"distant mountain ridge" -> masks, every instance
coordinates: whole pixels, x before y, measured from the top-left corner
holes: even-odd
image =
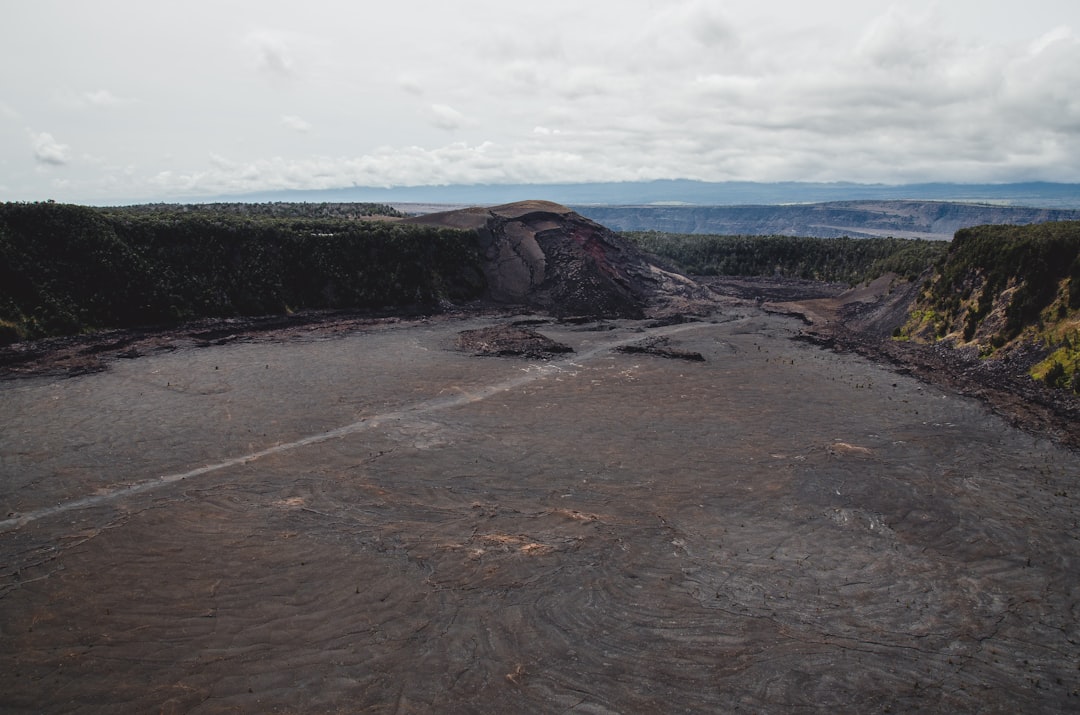
[[[891,237],[948,240],[960,229],[989,224],[1027,225],[1057,221],[1080,220],[1080,210],[1040,208],[936,201],[848,201],[811,204],[759,206],[646,206],[628,207],[585,206],[576,208],[582,215],[618,231],[657,231],[680,234],[757,235],[780,235],[824,238],[851,237]]]
[[[332,189],[267,191],[242,195],[206,197],[204,201],[257,202],[368,202],[392,204],[412,203],[472,205],[497,205],[539,197],[568,206],[602,205],[613,206],[664,204],[687,204],[703,206],[768,205],[870,200],[881,201],[911,200],[924,201],[952,201],[1046,208],[1080,209],[1080,184],[1040,182],[991,184],[929,183],[895,185],[842,182],[829,183],[801,182],[711,182],[677,179],[636,182],[612,182],[529,184],[493,184],[387,187],[345,187]]]

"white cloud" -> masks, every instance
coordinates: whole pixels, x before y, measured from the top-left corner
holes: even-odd
[[[118,97],[105,88],[100,90],[84,92],[82,95],[89,104],[102,107],[122,105],[134,102],[136,100]]]
[[[121,26],[76,3],[59,21],[31,2],[19,7],[26,19],[53,28],[46,41],[20,43],[14,27],[0,25],[0,67],[19,68],[5,74],[0,120],[16,130],[0,135],[0,183],[33,194],[49,189],[47,167],[65,166],[73,195],[167,196],[167,192],[212,193],[278,188],[489,182],[621,180],[682,177],[715,180],[1007,181],[1014,177],[1080,181],[1080,5],[1059,0],[1025,0],[1023,11],[972,0],[822,0],[818,3],[693,0],[609,0],[506,4],[483,0],[440,5],[411,0],[369,7],[312,0],[314,6],[240,0],[205,11],[195,7],[166,26],[155,9],[130,13],[134,26]],[[47,126],[53,134],[31,133],[32,155],[18,129]],[[101,47],[126,48],[126,53],[101,53]],[[80,147],[76,153],[53,136]]]
[[[689,2],[675,2],[662,4],[660,10],[634,30],[627,43],[632,52],[625,60],[630,66],[672,69],[696,67],[698,71],[712,71],[732,61],[738,61],[738,54],[742,47],[742,32],[722,11],[721,4],[707,0],[693,0]],[[614,50],[618,51],[621,42],[617,42]]]
[[[1028,54],[1013,58],[1003,69],[1003,83],[999,97],[1006,121],[1012,121],[1018,129],[1025,129],[1026,133],[1051,132],[1059,136],[1068,136],[1075,140],[1080,133],[1080,39],[1071,33],[1058,30],[1044,36]]]
[[[29,134],[35,158],[39,163],[54,166],[62,166],[69,162],[70,147],[56,141],[52,135],[46,132],[35,133],[31,131]]]
[[[1061,42],[1071,43],[1075,44],[1077,40],[1076,36],[1071,27],[1065,26],[1059,26],[1053,30],[1039,37],[1031,44],[1030,51],[1033,56],[1041,53],[1056,43]]]
[[[280,78],[290,78],[296,73],[296,62],[288,39],[284,33],[267,30],[259,30],[249,34],[246,39],[246,43],[253,58],[256,69],[269,75]]]
[[[434,104],[430,106],[430,118],[433,125],[441,129],[451,131],[460,129],[468,123],[466,116],[457,110],[449,106],[442,104]]]
[[[889,72],[925,69],[934,65],[946,45],[927,17],[911,16],[894,5],[884,14],[871,23],[855,46],[855,58],[868,60],[872,65]]]
[[[414,75],[410,74],[404,74],[399,76],[397,81],[399,86],[405,91],[410,94],[418,96],[422,95],[424,91],[423,85],[421,79]]]
[[[118,96],[108,89],[102,89],[86,91],[77,91],[69,88],[54,90],[52,97],[54,102],[65,109],[76,110],[84,110],[88,108],[111,108],[135,104],[138,100],[131,98]]]
[[[203,170],[192,172],[162,171],[149,180],[158,190],[173,195],[200,195],[234,193],[276,189],[329,188],[352,185],[371,186],[437,185],[454,183],[547,182],[563,180],[568,176],[580,176],[584,179],[614,180],[618,173],[606,171],[572,150],[536,148],[528,151],[489,142],[474,144],[456,142],[451,144],[430,149],[417,146],[395,148],[385,147],[358,157],[320,157],[297,159],[278,157],[246,163],[229,161],[216,155],[211,155],[211,165]]]
[[[256,72],[274,81],[287,81],[291,83],[306,83],[322,81],[336,73],[353,69],[334,61],[335,42],[320,32],[316,34],[305,32],[302,23],[294,23],[286,29],[280,27],[264,27],[250,31],[243,37],[242,46],[247,56],[248,66],[254,68]],[[349,28],[346,24],[339,29],[347,40],[363,46],[363,41],[349,34]],[[215,85],[221,82],[210,82]],[[224,46],[220,51],[225,52]]]
[[[311,124],[302,118],[294,115],[283,115],[280,121],[282,125],[288,128],[301,133],[306,133],[310,131],[312,127]]]
[[[231,171],[237,169],[238,165],[237,163],[223,156],[213,152],[211,152],[207,155],[212,166],[219,170],[226,171]]]

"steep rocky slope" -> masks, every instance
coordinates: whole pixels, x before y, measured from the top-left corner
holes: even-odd
[[[1025,365],[1034,377],[1054,386],[1080,393],[1080,222],[1063,222],[1029,226],[983,226],[958,232],[948,254],[915,303],[909,320],[897,335],[924,342],[942,342],[978,353],[984,359],[999,362],[1011,361]]]
[[[488,208],[470,208],[415,217],[406,222],[423,225],[472,230],[477,233],[488,287],[487,298],[502,305],[518,305],[560,316],[593,316],[634,317],[704,309],[712,294],[688,278],[659,268],[650,257],[625,238],[559,204],[543,201],[525,201]]]
[[[805,320],[804,338],[841,351],[855,351],[877,360],[890,362],[930,383],[982,400],[1011,422],[1034,433],[1080,448],[1080,226],[1080,222],[1061,222],[1030,226],[982,226],[958,232],[946,258],[914,282],[892,281],[887,277],[838,295],[784,298],[764,304],[767,310],[797,314]]]
[[[925,281],[908,282],[884,277],[845,291],[827,292],[825,284],[775,285],[767,279],[711,278],[711,283],[718,292],[739,295],[755,291],[766,298],[762,304],[766,311],[799,316],[805,323],[799,338],[842,353],[855,352],[881,363],[892,364],[899,374],[910,374],[940,388],[980,400],[1016,427],[1073,447],[1080,447],[1080,394],[1032,377],[1031,368],[1047,355],[1047,349],[1030,342],[1018,342],[1010,349],[1000,350],[991,357],[981,356],[978,346],[959,343],[953,336],[935,340],[904,339],[905,322],[913,315],[922,315],[918,300]]]

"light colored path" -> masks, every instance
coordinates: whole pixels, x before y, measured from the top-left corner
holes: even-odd
[[[31,522],[77,510],[94,507],[128,497],[152,491],[177,482],[188,480],[232,467],[248,464],[270,456],[303,448],[376,428],[385,423],[437,412],[483,400],[528,384],[579,365],[583,362],[618,347],[638,342],[648,337],[670,335],[682,332],[709,327],[712,323],[687,323],[647,330],[595,345],[564,360],[544,363],[531,363],[520,375],[455,395],[425,400],[412,405],[373,416],[333,429],[183,472],[166,475],[153,479],[106,489],[89,496],[74,499],[16,515],[0,521],[0,532],[13,531]]]

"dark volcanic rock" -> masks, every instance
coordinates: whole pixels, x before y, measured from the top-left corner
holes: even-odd
[[[484,270],[488,285],[488,299],[501,304],[520,305],[559,316],[645,317],[650,308],[677,303],[684,310],[688,304],[709,298],[708,291],[687,278],[666,271],[653,264],[647,255],[623,237],[563,206],[545,201],[526,201],[489,208],[474,208],[428,215],[408,220],[414,223],[476,230],[485,258]]]
[[[547,358],[553,355],[573,352],[572,348],[524,327],[504,325],[460,332],[457,339],[458,347],[482,356],[504,356],[538,358]]]
[[[670,339],[666,337],[651,339],[639,344],[624,345],[616,348],[616,352],[627,354],[642,354],[673,359],[680,359],[693,362],[703,362],[706,358],[699,352],[686,350],[670,346]]]
[[[890,363],[901,373],[914,375],[925,381],[981,400],[1016,426],[1073,447],[1080,446],[1080,398],[1067,390],[1052,388],[1030,377],[1030,367],[1045,356],[1045,348],[1032,344],[1019,345],[1017,350],[989,359],[980,358],[978,349],[972,346],[957,348],[952,340],[929,344],[893,339],[892,331],[903,322],[914,303],[924,279],[909,282],[895,281],[885,276],[873,282],[831,297],[765,303],[764,310],[799,317],[807,324],[799,338],[839,352],[856,352],[879,362]]]

